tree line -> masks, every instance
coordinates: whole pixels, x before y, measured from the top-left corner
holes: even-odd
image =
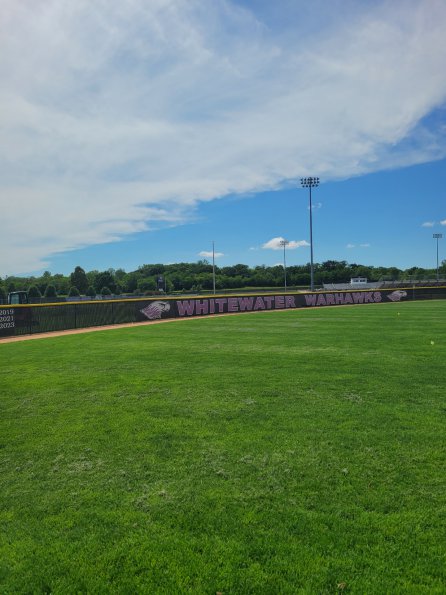
[[[123,269],[93,270],[87,272],[78,265],[70,275],[56,274],[46,271],[40,276],[21,277],[15,276],[0,278],[0,299],[5,300],[8,292],[26,290],[31,298],[47,297],[46,298],[107,295],[146,295],[155,293],[161,288],[168,293],[177,292],[193,292],[213,290],[213,267],[207,260],[201,260],[195,263],[159,264],[144,264],[134,271],[127,272]],[[394,281],[432,279],[436,278],[436,270],[413,267],[404,270],[394,267],[375,267],[340,261],[331,260],[314,264],[314,276],[316,285],[331,283],[348,283],[352,277],[365,277],[370,281],[390,280]],[[271,266],[262,265],[253,267],[243,264],[238,264],[231,266],[215,267],[215,284],[217,290],[282,287],[284,283],[284,270],[281,265]],[[310,263],[287,267],[287,287],[307,287],[310,283]],[[441,263],[440,274],[444,279],[446,275],[446,259]]]

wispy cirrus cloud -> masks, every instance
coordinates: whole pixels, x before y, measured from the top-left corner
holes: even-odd
[[[213,256],[216,258],[220,258],[224,256],[224,253],[220,252],[205,251],[202,251],[197,254],[200,256],[206,258],[212,258]]]
[[[445,157],[446,147],[442,127],[430,125],[426,116],[446,101],[445,44],[446,6],[442,0],[400,0],[362,4],[317,2],[305,11],[284,0],[270,10],[262,5],[244,8],[234,0],[205,1],[159,0],[110,3],[98,0],[55,1],[3,0],[0,27],[0,108],[2,132],[0,140],[0,275],[41,270],[56,253],[113,241],[164,225],[177,225],[187,220],[198,204],[230,194],[278,188],[299,176],[317,171],[322,180],[331,180]]]
[[[283,250],[284,246],[283,242],[286,242],[286,249],[296,249],[302,247],[307,247],[311,245],[305,240],[296,241],[294,240],[289,241],[284,238],[280,237],[275,237],[270,240],[262,245],[262,249]]]
[[[428,228],[432,228],[436,226],[437,225],[446,225],[446,218],[445,220],[441,220],[437,223],[436,221],[427,221],[422,224],[422,227]]]

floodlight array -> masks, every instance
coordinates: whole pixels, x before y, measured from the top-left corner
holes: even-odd
[[[306,178],[301,178],[301,183],[302,187],[306,188],[310,188],[319,186],[319,178],[317,177],[304,177]]]

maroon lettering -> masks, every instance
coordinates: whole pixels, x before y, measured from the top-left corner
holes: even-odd
[[[254,306],[254,310],[263,310],[265,309],[265,305],[263,300],[262,297],[257,297]]]
[[[247,297],[249,298],[243,297],[245,298],[240,298],[238,299],[240,310],[241,311],[252,311],[253,309],[254,298],[252,297]]]
[[[311,295],[306,295],[305,297],[305,301],[308,307],[309,306],[315,306],[316,304],[317,295],[314,293],[309,294]]]
[[[286,296],[285,299],[285,307],[288,308],[294,308],[296,307],[295,302],[295,300],[294,296]]]
[[[236,298],[228,298],[228,312],[234,312],[238,311],[238,299]]]
[[[309,306],[316,306],[317,295],[315,294],[311,294],[309,295],[305,295],[304,298],[305,296],[306,305]]]
[[[209,307],[208,300],[197,300],[195,303],[195,311],[196,315],[207,315],[209,311]]]
[[[272,302],[274,301],[274,297],[272,296],[266,296],[263,298],[266,305],[267,309],[271,309],[272,307]]]
[[[285,307],[285,298],[282,296],[275,296],[275,308],[277,309],[281,309]]]
[[[317,306],[325,306],[326,304],[326,302],[323,294],[319,294],[317,298]]]
[[[217,311],[220,313],[224,312],[224,306],[227,302],[227,299],[225,298],[218,298],[220,299],[216,299],[215,301],[217,305]]]
[[[179,316],[191,316],[194,314],[195,306],[195,301],[191,300],[184,300],[182,301],[177,301],[177,307]]]
[[[333,294],[326,294],[326,304],[329,305],[335,305],[335,298]]]

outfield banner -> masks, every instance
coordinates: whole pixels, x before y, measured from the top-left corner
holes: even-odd
[[[317,307],[401,302],[415,300],[446,299],[446,287],[433,286],[416,288],[359,290],[343,291],[325,291],[302,293],[269,293],[204,297],[162,297],[154,298],[72,302],[60,302],[52,304],[17,305],[0,306],[0,337],[57,331],[91,327],[175,318],[186,318],[224,314]]]

